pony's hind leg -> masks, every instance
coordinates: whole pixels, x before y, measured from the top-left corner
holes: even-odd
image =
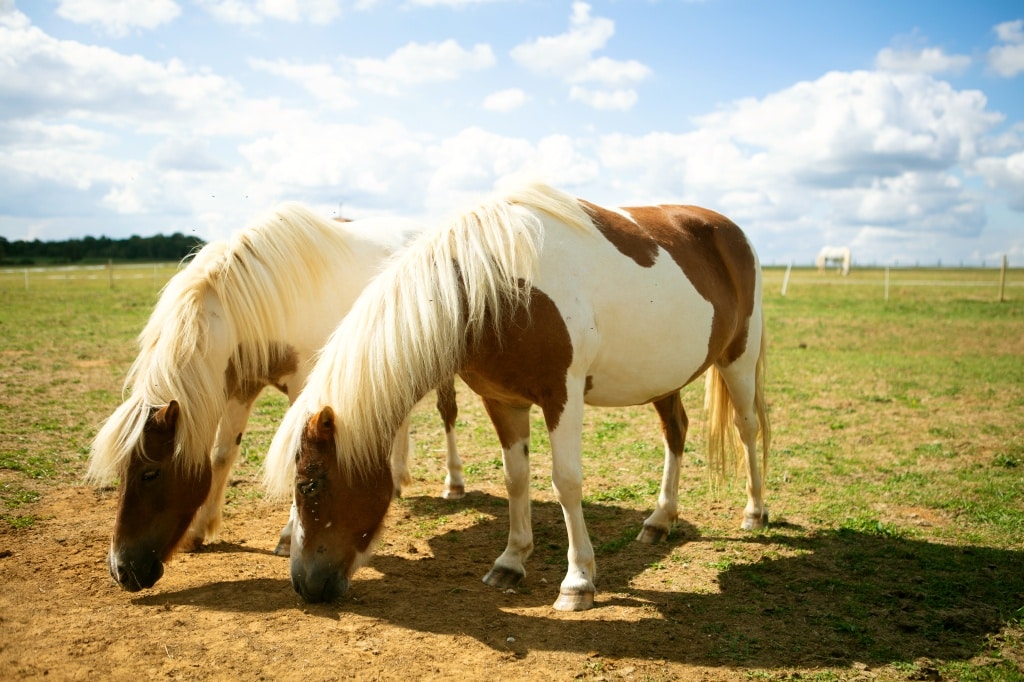
[[[459,499],[465,496],[465,486],[463,478],[463,466],[458,450],[454,430],[458,412],[458,408],[454,386],[454,376],[441,382],[437,388],[437,400],[436,405],[444,425],[447,450],[446,466],[447,470],[442,496],[445,499]]]
[[[512,407],[485,398],[483,402],[497,433],[502,448],[505,480],[508,496],[510,525],[507,546],[482,581],[493,587],[504,588],[516,586],[525,576],[525,561],[533,551],[533,542],[529,490],[529,440],[530,434],[529,407]]]
[[[681,401],[680,394],[676,392],[653,403],[661,422],[665,449],[663,475],[656,507],[651,515],[644,521],[643,526],[636,540],[643,543],[653,544],[667,538],[678,515],[678,492],[680,473],[680,465],[688,429],[688,418]]]
[[[181,546],[184,551],[193,551],[215,538],[222,525],[222,515],[226,489],[230,472],[239,454],[241,439],[252,408],[252,403],[245,404],[234,400],[229,400],[219,423],[213,448],[211,452],[212,474],[211,488],[204,503],[197,512],[188,530]]]
[[[764,479],[769,428],[760,385],[761,359],[743,356],[737,362],[720,369],[720,379],[725,382],[734,410],[733,421],[741,439],[747,477],[747,499],[742,528],[748,530],[764,528],[768,523],[768,510],[764,502]],[[758,451],[758,433],[762,434],[764,453],[760,457]]]

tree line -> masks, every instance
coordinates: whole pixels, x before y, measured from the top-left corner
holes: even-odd
[[[204,244],[202,240],[196,237],[175,233],[169,236],[159,235],[148,237],[132,236],[126,239],[113,239],[106,237],[88,237],[60,241],[20,240],[10,241],[0,235],[0,265],[14,266],[29,265],[79,264],[133,261],[179,261]]]

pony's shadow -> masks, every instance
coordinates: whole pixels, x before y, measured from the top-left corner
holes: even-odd
[[[218,541],[211,544],[205,544],[191,553],[193,554],[226,554],[247,553],[274,556],[274,552],[270,549],[252,546],[248,544],[223,541]]]
[[[479,580],[503,546],[508,521],[502,516],[485,520],[470,528],[438,534],[428,540],[433,557],[421,568],[398,556],[379,556],[372,565],[385,577],[353,586],[353,596],[309,612],[320,614],[354,612],[412,630],[450,635],[469,635],[496,650],[523,656],[531,650],[558,650],[585,654],[596,649],[604,656],[651,658],[711,666],[744,664],[756,667],[877,665],[920,659],[969,659],[979,654],[1008,621],[1024,619],[1024,552],[980,547],[950,546],[883,534],[845,530],[812,532],[782,521],[764,533],[702,538],[693,526],[681,523],[665,543],[651,546],[629,541],[642,523],[644,513],[608,505],[588,505],[584,510],[597,554],[599,602],[592,613],[562,615],[550,610],[565,570],[565,530],[557,503],[533,503],[536,550],[527,565],[528,577],[512,594],[484,586]],[[633,587],[635,577],[649,569],[657,571],[676,547],[696,542],[757,544],[766,547],[762,559],[753,563],[719,562],[718,592]],[[485,512],[504,505],[504,500],[477,493],[463,502]],[[408,500],[413,514],[444,509],[444,504],[427,498]],[[433,581],[404,582],[412,570],[434,575]],[[628,617],[613,606],[634,609]]]
[[[334,604],[303,604],[287,580],[255,579],[216,583],[180,591],[136,598],[135,603],[158,605],[177,603],[238,612],[268,612],[299,607],[310,616],[335,620],[355,613],[414,631],[474,638],[495,650],[519,656],[546,650],[665,660],[697,665],[763,667],[877,665],[923,658],[949,660],[975,657],[1009,620],[1024,617],[1024,552],[980,547],[956,547],[885,535],[844,530],[812,532],[778,521],[766,533],[702,538],[692,526],[681,523],[664,544],[645,545],[631,541],[646,515],[635,510],[604,504],[586,505],[584,511],[597,555],[598,608],[581,614],[558,614],[550,609],[565,571],[566,535],[559,505],[547,502],[533,502],[535,550],[527,565],[528,575],[516,590],[501,592],[480,582],[504,544],[508,529],[505,499],[474,492],[457,502],[425,497],[404,499],[394,511],[427,520],[467,508],[482,512],[470,527],[436,533],[425,540],[430,550],[413,557],[381,552],[369,564],[376,574],[357,572],[351,590]],[[760,544],[766,549],[759,562],[718,565],[718,591],[634,587],[635,577],[662,564],[677,547],[699,542]]]
[[[299,599],[288,579],[248,578],[235,581],[220,581],[174,591],[149,594],[132,598],[132,603],[137,605],[165,607],[169,605],[190,606],[239,613],[265,613],[294,608]]]

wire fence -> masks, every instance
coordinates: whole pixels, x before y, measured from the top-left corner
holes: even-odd
[[[853,268],[847,276],[833,269],[820,271],[813,267],[773,266],[764,269],[766,292],[773,291],[782,296],[800,295],[800,291],[827,286],[848,286],[876,288],[880,298],[886,301],[906,295],[906,291],[914,289],[952,289],[976,298],[986,298],[1005,302],[1024,286],[1024,268],[1006,268],[1005,264],[1000,268],[951,268],[887,267]]]
[[[130,285],[134,288],[150,286],[154,289],[160,289],[179,269],[178,262],[163,262],[159,263],[144,263],[64,266],[37,266],[0,268],[0,291],[45,289],[68,287],[98,289],[114,289],[121,285]]]
[[[947,268],[887,267],[853,268],[846,277],[833,270],[819,271],[813,267],[768,266],[764,268],[766,293],[774,292],[783,296],[798,296],[809,288],[828,286],[875,287],[881,299],[899,298],[907,289],[953,289],[976,297],[1003,300],[1020,297],[1019,290],[1024,287],[1024,268]],[[93,265],[9,267],[0,268],[0,290],[9,292],[70,287],[99,290],[125,287],[158,290],[181,268],[177,262]]]

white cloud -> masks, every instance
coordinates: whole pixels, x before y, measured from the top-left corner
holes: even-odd
[[[278,20],[293,23],[307,21],[314,24],[328,24],[341,15],[341,0],[254,0],[197,0],[199,5],[217,20],[226,23],[244,25],[251,25],[259,23],[266,19]]]
[[[415,6],[432,7],[449,7],[458,8],[500,2],[507,2],[510,0],[410,0],[410,4]]]
[[[1018,211],[1024,211],[1024,151],[1019,151],[1004,157],[995,157],[985,158],[978,161],[977,167],[989,186],[1007,195],[1010,207]]]
[[[372,209],[376,212],[411,212],[419,209],[419,199],[430,155],[424,150],[429,139],[392,120],[384,120],[371,125],[325,123],[309,118],[297,125],[279,126],[272,132],[242,145],[240,151],[247,164],[246,171],[254,180],[253,194],[261,196],[335,202],[343,200],[356,211]]]
[[[180,61],[156,62],[137,56],[127,56],[110,49],[53,38],[32,25],[13,26],[0,22],[0,114],[7,118],[52,117],[72,114],[76,117],[151,130],[162,126],[179,126],[183,118],[209,119],[221,116],[226,103],[237,97],[239,91],[236,85],[210,73],[189,71]]]
[[[631,89],[613,90],[593,90],[574,85],[570,90],[569,98],[573,101],[577,101],[597,110],[608,110],[627,111],[634,106],[638,98],[636,91]]]
[[[883,48],[876,57],[876,67],[882,71],[931,74],[950,73],[961,73],[971,65],[971,57],[964,55],[948,55],[939,48],[932,48],[897,50],[890,48]]]
[[[279,60],[272,61],[263,59],[253,58],[249,63],[254,69],[282,77],[296,83],[314,97],[334,108],[346,108],[355,106],[356,101],[350,94],[352,87],[350,83],[336,74],[331,66],[326,64],[302,64]]]
[[[72,22],[99,27],[111,36],[120,37],[127,35],[134,29],[151,29],[174,20],[180,15],[181,9],[174,0],[120,0],[114,3],[107,0],[60,0],[57,9],[57,15]]]
[[[585,65],[569,74],[565,79],[571,83],[597,83],[611,87],[617,87],[633,85],[645,80],[651,73],[649,67],[635,60],[621,61],[603,57],[588,61]]]
[[[151,160],[156,168],[162,170],[193,172],[200,172],[217,171],[225,169],[225,164],[213,155],[206,140],[195,137],[174,137],[166,140],[156,147],[151,155]]]
[[[499,135],[474,126],[442,141],[430,150],[431,162],[433,169],[427,194],[428,209],[447,212],[490,191],[512,178],[526,177],[543,180],[567,189],[591,182],[599,176],[599,165],[580,150],[572,139],[563,135],[548,136],[533,144],[529,139]]]
[[[988,56],[990,65],[995,72],[1004,77],[1013,77],[1024,71],[1024,20],[1017,20],[997,25],[994,30],[1001,41],[1007,44],[994,47],[990,50]]]
[[[597,109],[614,110],[629,110],[637,100],[637,94],[632,87],[652,75],[650,68],[636,60],[623,61],[605,57],[593,58],[594,53],[604,48],[615,32],[614,22],[608,18],[590,16],[591,5],[576,1],[573,5],[569,31],[560,35],[543,37],[514,47],[509,53],[515,61],[533,72],[556,77],[571,85],[569,98]],[[596,84],[597,87],[581,87],[581,84]]]
[[[1019,19],[1017,20],[1004,22],[996,26],[994,30],[1001,41],[1009,43],[1019,43],[1024,42],[1024,20]]]
[[[450,39],[443,42],[423,44],[412,42],[400,48],[384,59],[358,58],[347,60],[357,75],[360,86],[374,91],[395,95],[401,94],[401,87],[429,83],[456,80],[467,72],[484,70],[493,66],[497,62],[489,45],[479,43],[469,50],[463,48],[455,41]]]
[[[507,112],[522,107],[528,100],[528,95],[522,90],[518,88],[511,88],[498,91],[489,95],[484,99],[483,108],[490,111],[503,112]]]
[[[1001,122],[1001,116],[986,109],[986,100],[978,91],[958,90],[928,75],[873,72],[830,73],[815,81],[800,83],[760,99],[743,99],[694,121],[698,129],[685,134],[603,135],[598,148],[604,174],[620,178],[618,192],[641,201],[684,200],[717,208],[746,225],[754,225],[762,240],[780,252],[819,242],[825,233],[838,243],[851,243],[862,230],[881,228],[904,234],[978,235],[986,219],[979,194],[960,178],[978,159],[979,142]],[[1008,162],[1006,169],[989,162],[987,178],[1007,188],[1015,179]]]

